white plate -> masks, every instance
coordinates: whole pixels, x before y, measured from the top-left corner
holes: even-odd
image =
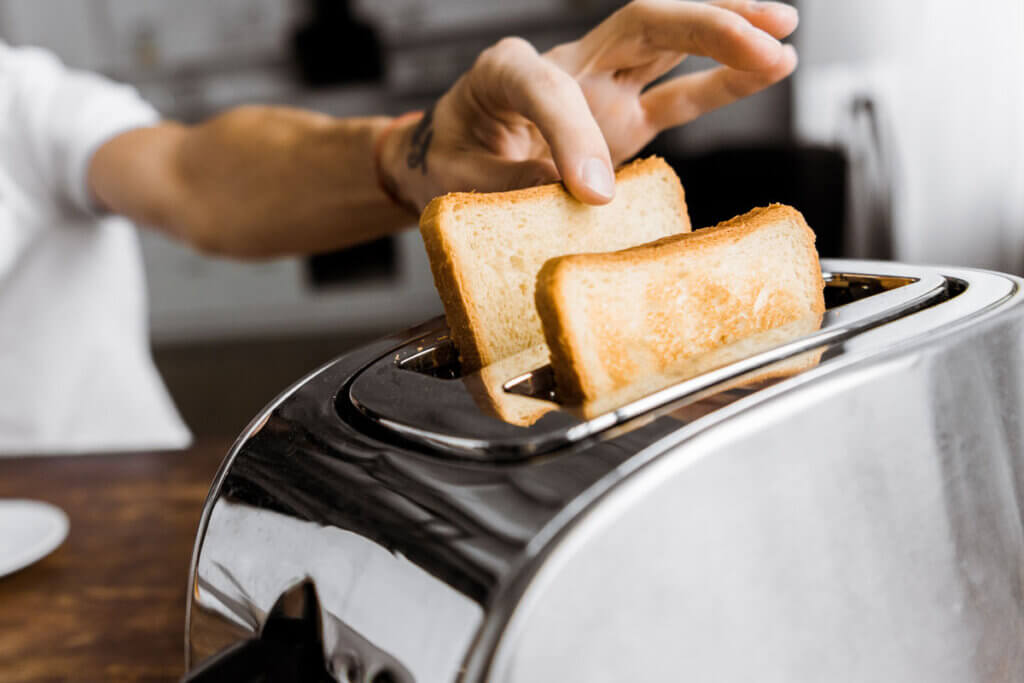
[[[29,500],[0,499],[0,576],[4,576],[28,566],[44,557],[60,546],[66,537],[69,529],[69,521],[67,515],[59,508],[48,503]]]

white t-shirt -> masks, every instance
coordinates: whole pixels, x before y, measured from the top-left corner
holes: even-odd
[[[66,69],[50,54],[37,49],[13,48],[0,42],[0,454],[76,452],[184,447],[191,439],[156,371],[149,350],[145,281],[135,227],[120,217],[98,215],[89,197],[86,174],[91,156],[102,143],[127,130],[156,123],[159,115],[131,89],[98,76]]]

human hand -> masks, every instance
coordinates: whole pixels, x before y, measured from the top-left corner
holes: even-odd
[[[560,45],[541,55],[523,39],[507,37],[482,53],[473,66],[421,119],[407,122],[385,140],[380,159],[382,179],[404,201],[421,210],[434,196],[453,190],[499,191],[561,180],[575,197],[590,204],[606,203],[614,195],[613,167],[630,157],[663,130],[689,122],[707,112],[754,93],[790,75],[797,63],[795,49],[779,42],[797,27],[797,10],[781,3],[740,0],[716,0],[706,3],[677,0],[633,0],[577,41]],[[721,63],[718,67],[669,79],[652,87],[646,87],[691,54],[710,57]]]

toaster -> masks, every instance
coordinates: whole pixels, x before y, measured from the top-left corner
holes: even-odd
[[[205,503],[192,558],[185,630],[186,680],[417,682],[476,681],[751,681],[769,682],[916,681],[963,683],[1024,680],[1024,343],[1021,279],[989,271],[850,260],[822,260],[827,310],[816,332],[746,351],[606,409],[584,411],[561,400],[544,356],[522,367],[463,373],[443,318],[346,353],[306,376],[266,406],[230,448]],[[753,383],[743,381],[802,355],[816,359],[785,378]]]

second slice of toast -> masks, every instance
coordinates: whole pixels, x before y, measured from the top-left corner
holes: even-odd
[[[795,326],[807,332],[818,327],[824,310],[823,282],[813,234],[799,211],[781,204],[757,209],[713,227],[612,253],[569,255],[548,260],[538,275],[536,303],[548,344],[559,394],[569,400],[594,401],[651,376],[664,375],[702,355],[768,330]]]
[[[683,189],[674,171],[661,158],[654,157],[628,164],[617,172],[615,199],[605,206],[588,206],[571,197],[560,184],[499,193],[453,193],[432,200],[421,217],[420,228],[453,339],[458,347],[464,372],[469,372],[545,342],[534,303],[534,289],[538,272],[547,259],[564,254],[611,251],[690,230]]]

